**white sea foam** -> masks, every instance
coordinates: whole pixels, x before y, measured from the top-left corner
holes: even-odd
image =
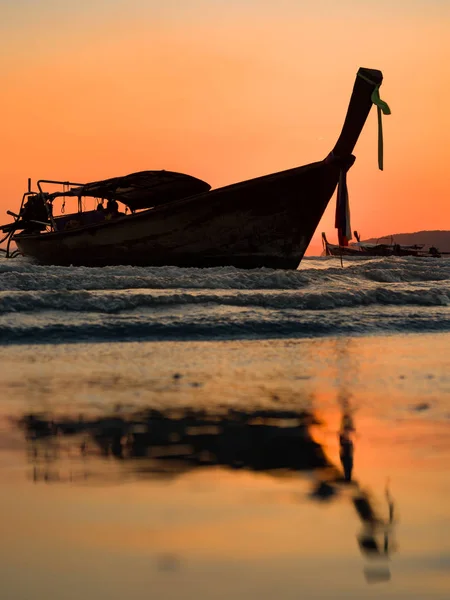
[[[63,341],[85,339],[159,339],[163,338],[304,336],[428,330],[433,331],[450,331],[450,259],[417,259],[408,257],[344,261],[344,269],[336,259],[306,259],[297,271],[259,269],[244,271],[229,267],[208,269],[112,267],[104,268],[71,268],[38,266],[22,259],[0,262],[0,343],[24,341]]]
[[[450,259],[416,258],[406,257],[351,261],[345,261],[343,269],[336,259],[312,259],[302,262],[301,269],[294,271],[265,269],[243,270],[228,267],[205,269],[169,267],[134,267],[126,266],[95,268],[77,267],[51,267],[35,265],[23,259],[0,260],[0,290],[78,290],[147,289],[235,289],[239,290],[272,289],[297,289],[316,284],[325,285],[331,282],[337,282],[344,288],[350,283],[370,281],[384,283],[421,282],[446,281],[450,280]]]
[[[90,312],[111,314],[130,311],[200,304],[245,307],[258,307],[270,309],[328,310],[339,308],[375,305],[418,306],[450,306],[450,285],[426,288],[415,287],[388,289],[378,286],[366,289],[341,290],[336,288],[325,290],[274,291],[236,292],[232,293],[220,290],[212,292],[196,292],[189,293],[184,290],[174,291],[149,292],[145,290],[119,291],[53,291],[1,292],[0,297],[0,314],[23,312],[33,313],[52,310],[78,312]]]

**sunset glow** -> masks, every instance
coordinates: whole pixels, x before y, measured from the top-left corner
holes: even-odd
[[[28,177],[91,181],[148,169],[164,169],[186,172],[209,182],[214,187],[319,160],[327,156],[339,134],[358,67],[378,68],[385,74],[380,96],[390,104],[392,115],[384,119],[385,145],[385,172],[377,171],[376,112],[372,111],[355,150],[357,162],[348,175],[353,225],[364,238],[425,229],[450,229],[447,164],[450,158],[450,115],[446,105],[450,92],[449,43],[450,3],[445,0],[355,0],[300,2],[289,0],[270,1],[199,0],[158,2],[139,0],[80,0],[77,4],[64,1],[0,0],[0,41],[2,140],[0,222],[8,222],[7,209],[17,210]],[[320,253],[320,231],[335,238],[332,201],[313,239],[309,253]]]

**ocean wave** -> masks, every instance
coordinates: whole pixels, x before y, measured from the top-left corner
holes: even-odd
[[[403,257],[344,261],[344,268],[340,267],[337,259],[330,260],[328,257],[304,260],[299,270],[291,271],[267,269],[241,270],[231,267],[205,269],[169,267],[134,267],[126,266],[95,268],[79,267],[52,267],[36,265],[24,259],[0,260],[0,291],[41,290],[114,290],[137,289],[195,289],[250,290],[303,289],[311,286],[338,283],[344,288],[356,282],[397,283],[441,282],[450,280],[450,259],[444,259]]]
[[[0,292],[0,314],[15,313],[33,313],[45,311],[88,312],[111,314],[132,311],[192,305],[204,305],[269,308],[274,309],[324,310],[375,305],[388,306],[450,306],[450,285],[423,288],[417,287],[404,288],[380,286],[361,288],[354,285],[349,289],[334,288],[276,292],[272,291],[248,292],[236,291],[232,293],[222,291],[202,292],[194,291],[189,293],[182,290],[176,292],[124,291],[52,291]]]
[[[16,343],[172,339],[212,339],[351,335],[416,331],[450,331],[450,260],[406,257],[344,260],[342,269],[338,259],[325,258],[306,259],[297,271],[263,269],[241,270],[230,267],[203,269],[186,269],[175,267],[108,267],[100,268],[39,266],[21,258],[13,260],[0,259],[0,344]]]
[[[162,318],[157,318],[153,315],[146,316],[142,314],[125,318],[118,315],[109,315],[96,318],[88,314],[84,320],[80,315],[73,319],[55,318],[50,322],[43,320],[16,321],[12,319],[0,322],[0,344],[13,344],[131,341],[209,339],[238,339],[314,337],[324,336],[387,334],[414,332],[450,332],[450,315],[448,310],[440,308],[427,309],[402,307],[397,309],[376,310],[368,308],[358,310],[344,309],[337,311],[285,311],[281,314],[277,309],[261,313],[261,309],[250,309],[234,312],[230,309],[221,312],[191,311],[182,314],[166,315]]]

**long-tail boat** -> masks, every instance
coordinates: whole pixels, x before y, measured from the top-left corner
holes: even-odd
[[[345,204],[347,195],[345,176],[355,159],[352,153],[373,104],[377,104],[379,127],[382,113],[389,114],[389,107],[380,99],[378,90],[383,78],[380,70],[360,68],[357,74],[342,131],[335,146],[324,160],[215,189],[205,182],[189,175],[167,171],[146,171],[86,184],[41,180],[37,182],[38,191],[32,191],[30,182],[18,213],[7,212],[16,220],[0,228],[6,233],[7,255],[11,255],[10,242],[15,242],[19,252],[43,264],[99,266],[116,265],[156,266],[169,265],[188,267],[232,266],[239,268],[269,267],[296,270],[338,184],[338,199]],[[56,216],[55,200],[73,197],[78,200],[78,212]],[[97,209],[84,211],[84,198],[98,199]],[[43,184],[63,183],[63,190],[55,192],[44,191]]]
[[[383,241],[385,238],[380,238],[376,243],[362,242],[356,230],[354,234],[357,241],[348,245],[334,244],[330,243],[324,233],[322,233],[323,252],[325,256],[335,256],[339,257],[346,256],[366,257],[368,258],[375,257],[398,256],[428,257],[440,258],[442,253],[436,247],[430,246],[426,251],[423,244],[406,245],[397,243],[391,235],[389,241]]]

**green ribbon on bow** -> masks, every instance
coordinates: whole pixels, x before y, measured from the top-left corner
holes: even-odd
[[[378,131],[378,165],[380,170],[383,170],[383,138],[382,119],[382,115],[390,115],[391,111],[387,103],[380,98],[379,89],[380,85],[378,84],[373,91],[371,97],[372,102],[376,105],[377,109]],[[372,85],[376,84],[363,74],[358,71],[358,75],[367,82]]]
[[[378,84],[372,93],[371,98],[372,102],[377,106],[378,132],[378,165],[380,170],[383,170],[383,138],[382,119],[382,115],[390,115],[391,111],[387,103],[380,98],[379,91],[379,86]]]

